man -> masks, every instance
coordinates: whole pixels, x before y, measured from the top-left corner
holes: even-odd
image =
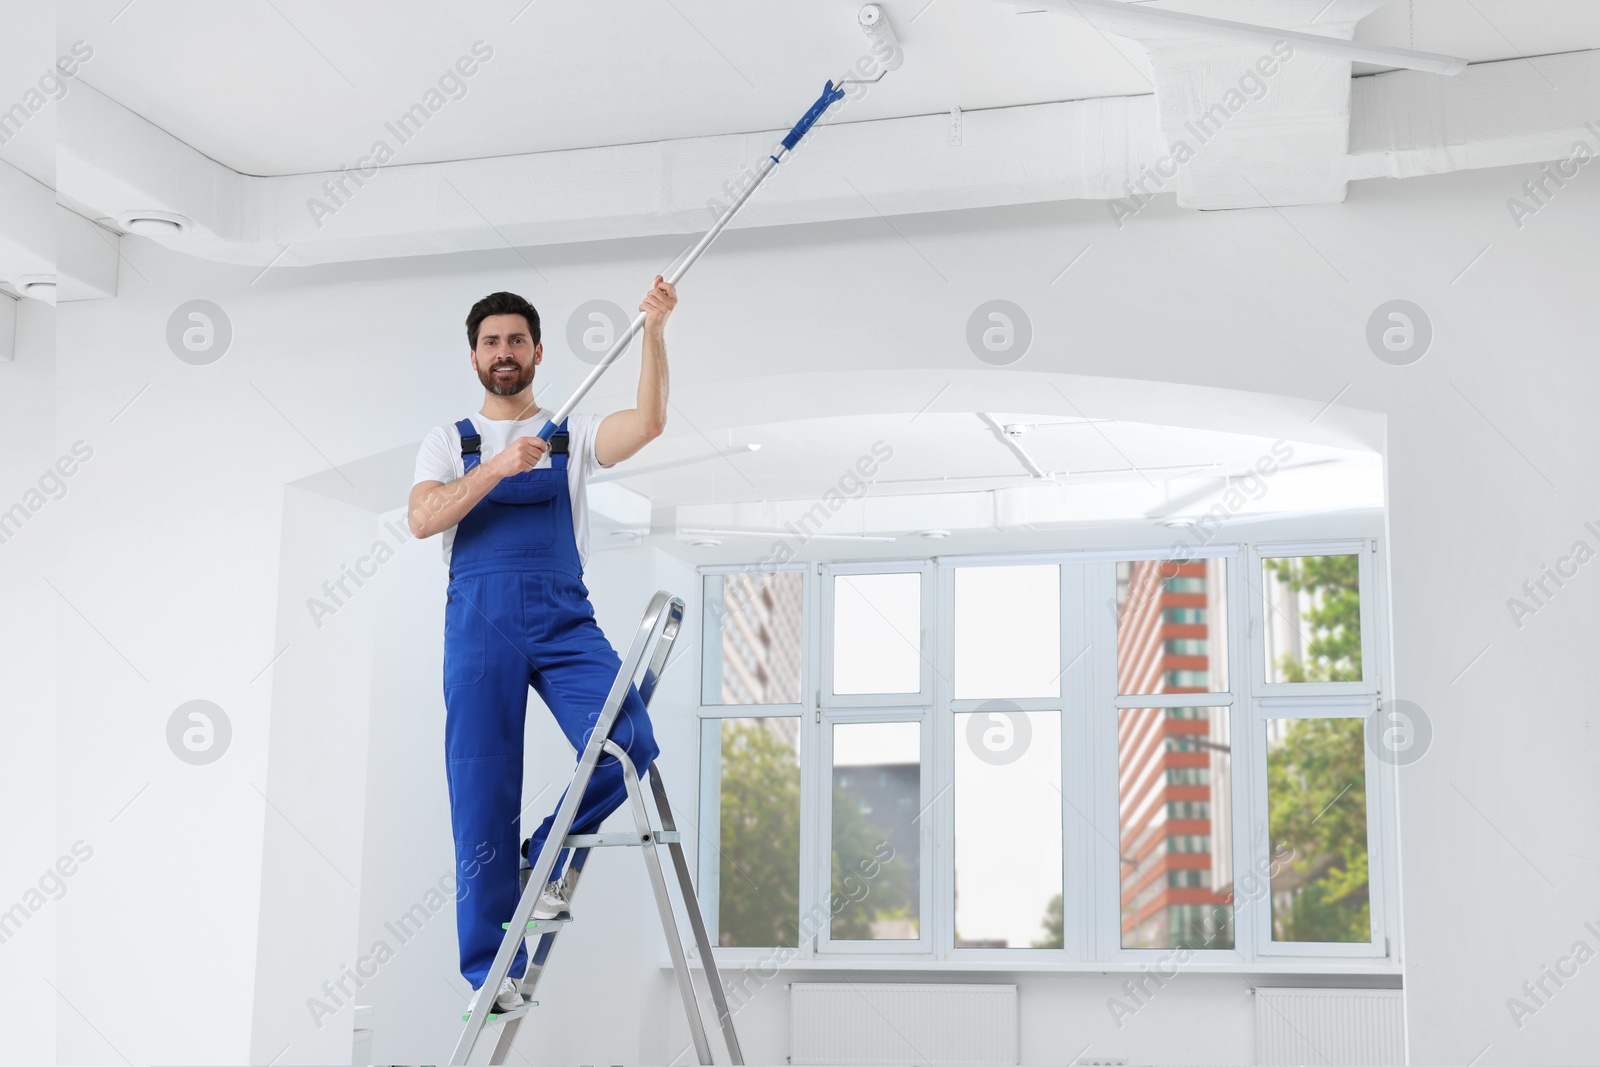
[[[587,552],[586,478],[632,456],[664,430],[667,400],[664,326],[677,301],[674,287],[659,276],[639,307],[645,317],[636,407],[604,416],[573,414],[545,441],[535,435],[555,413],[540,406],[530,389],[543,353],[538,312],[519,295],[497,291],[475,304],[466,319],[470,362],[486,393],[480,412],[449,427],[434,427],[420,449],[409,504],[409,528],[418,539],[442,532],[450,576],[445,607],[443,687],[446,704],[446,765],[458,875],[457,915],[461,973],[480,992],[519,894],[519,854],[535,862],[554,819],[554,811],[524,845],[519,836],[527,687],[538,692],[575,748],[582,750],[620,667],[620,658],[597,625],[582,578]],[[621,763],[605,754],[594,771],[570,832],[591,834],[626,797]],[[658,753],[644,703],[632,686],[610,733],[642,774]],[[563,849],[534,914],[551,919],[565,912],[570,879],[562,879]],[[522,1005],[518,981],[526,969],[526,946],[520,946],[509,976],[495,993],[498,1011]]]

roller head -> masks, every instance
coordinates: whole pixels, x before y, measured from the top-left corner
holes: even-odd
[[[860,9],[858,20],[863,32],[872,43],[873,51],[886,71],[897,70],[903,61],[903,51],[885,12],[879,4],[868,4]]]

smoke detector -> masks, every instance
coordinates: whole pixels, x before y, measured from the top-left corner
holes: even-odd
[[[697,537],[689,542],[693,547],[708,548],[712,548],[720,546],[722,542],[721,538],[707,537]]]

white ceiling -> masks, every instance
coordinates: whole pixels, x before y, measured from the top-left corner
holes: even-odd
[[[1015,439],[1050,479],[1035,478],[977,411],[830,416],[733,428],[708,439],[690,433],[657,441],[646,460],[618,465],[619,483],[650,498],[657,512],[677,509],[669,528],[775,529],[833,489],[886,439],[893,439],[892,456],[873,475],[871,497],[877,507],[830,524],[830,533],[898,533],[933,527],[960,529],[972,518],[988,528],[996,509],[992,502],[975,502],[976,495],[995,490],[1043,489],[1029,505],[1035,527],[1092,522],[1172,519],[1203,514],[1226,489],[1225,479],[1241,477],[1265,458],[1274,471],[1269,479],[1252,481],[1249,504],[1234,504],[1229,513],[1260,515],[1382,507],[1382,463],[1376,452],[1304,441],[1287,442],[1260,435],[1172,425],[990,411],[996,423],[1025,427]],[[650,467],[754,443],[759,450],[631,476],[629,466]],[[851,496],[854,486],[845,479],[842,494]],[[804,502],[786,510],[782,501]]]
[[[53,50],[55,22],[51,5],[46,3],[9,4],[0,25],[0,108],[8,109],[22,101],[29,90],[37,89],[40,77],[49,73],[55,58]],[[45,106],[32,115],[17,129],[8,126],[9,137],[0,148],[0,159],[40,182],[54,186],[55,107]]]
[[[96,52],[80,74],[84,81],[207,156],[244,174],[282,175],[334,169],[352,163],[478,39],[495,53],[469,81],[467,95],[446,104],[396,162],[422,163],[786,128],[798,118],[828,79],[869,51],[855,22],[858,0],[812,0],[806,3],[739,0],[494,0],[469,6],[397,0],[382,5],[259,0],[220,4],[206,0],[75,0],[57,5],[61,46],[84,39]],[[1151,92],[1149,63],[1139,45],[1066,18],[1019,14],[1002,0],[889,0],[884,5],[907,52],[904,66],[829,117],[844,122]],[[1430,0],[1394,0],[1359,26],[1357,39],[1491,60],[1600,47],[1600,4],[1592,0]],[[0,90],[14,100],[36,76],[24,65],[7,69]],[[1195,8],[1200,4],[1158,0],[1160,7]]]

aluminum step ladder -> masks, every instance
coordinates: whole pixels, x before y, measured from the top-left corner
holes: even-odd
[[[551,846],[557,840],[571,850],[566,877],[570,904],[591,848],[639,847],[650,877],[700,1065],[714,1064],[697,990],[674,912],[659,850],[668,850],[713,1005],[733,1065],[744,1062],[686,861],[681,836],[674,823],[659,768],[654,762],[649,769],[650,789],[659,817],[659,826],[652,825],[638,773],[625,751],[608,737],[631,683],[636,685],[647,707],[683,621],[684,600],[663,590],[654,595],[608,695],[556,816],[544,848],[532,868],[523,868],[523,890],[474,1009],[462,1017],[466,1024],[449,1062],[453,1065],[467,1065],[487,1025],[496,1024],[501,1030],[489,1063],[503,1064],[523,1018],[539,1003],[531,999],[559,934],[572,919],[533,920],[532,913],[561,849]],[[569,833],[578,807],[602,753],[620,760],[636,829],[632,832],[574,835]],[[497,1011],[494,994],[512,966],[518,945],[525,938],[531,941],[526,972],[520,985],[524,1006],[505,1012]]]

